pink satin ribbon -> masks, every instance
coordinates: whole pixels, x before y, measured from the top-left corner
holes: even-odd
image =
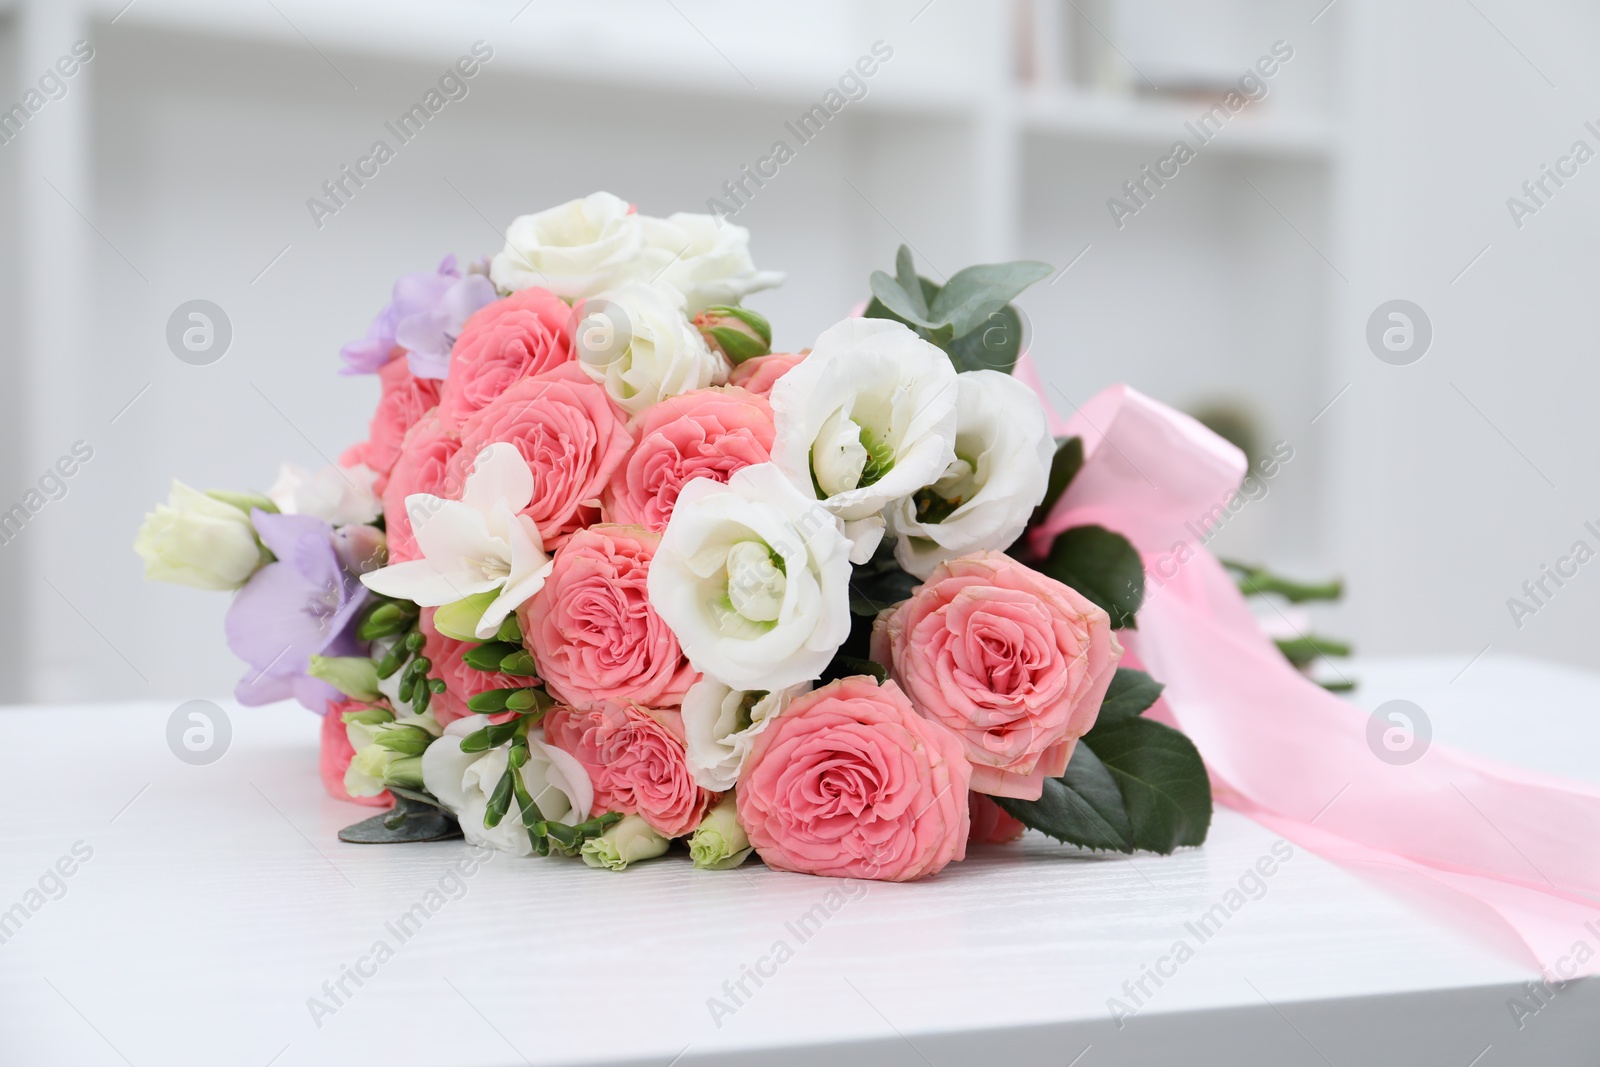
[[[1141,662],[1167,689],[1152,714],[1168,720],[1192,738],[1209,767],[1217,799],[1331,860],[1436,894],[1442,890],[1468,919],[1504,923],[1520,938],[1545,973],[1559,979],[1600,973],[1600,787],[1547,776],[1432,744],[1416,762],[1397,767],[1382,761],[1368,745],[1369,716],[1298,673],[1264,635],[1226,570],[1200,544],[1212,508],[1233,498],[1246,468],[1243,454],[1192,419],[1122,385],[1097,394],[1064,423],[1051,414],[1058,431],[1083,437],[1086,461],[1034,541],[1043,548],[1064,528],[1093,523],[1126,535],[1144,557],[1148,585],[1136,632],[1121,631],[1133,662]],[[1039,391],[1038,375],[1024,356],[1016,375]]]

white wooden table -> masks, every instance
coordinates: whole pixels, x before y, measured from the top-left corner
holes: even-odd
[[[1536,973],[1514,955],[1448,924],[1429,904],[1400,900],[1300,849],[1264,881],[1265,889],[1203,945],[1186,929],[1273,848],[1274,834],[1229,811],[1220,811],[1209,844],[1176,857],[1090,858],[1041,840],[982,850],[925,885],[865,885],[774,873],[755,863],[736,873],[695,872],[682,856],[612,875],[569,862],[496,858],[456,881],[451,866],[472,852],[460,842],[398,847],[342,845],[334,833],[370,811],[327,799],[316,782],[316,719],[299,708],[229,709],[234,737],[219,762],[193,767],[172,756],[164,735],[174,703],[0,710],[0,909],[23,903],[27,918],[0,943],[0,1064],[294,1067],[306,1064],[514,1067],[518,1064],[1047,1064],[1412,1065],[1593,1064],[1600,1061],[1600,982],[1571,984],[1519,1028],[1507,1003]],[[1364,706],[1402,695],[1424,707],[1440,741],[1572,776],[1600,779],[1600,676],[1515,660],[1482,659],[1451,684],[1465,658],[1358,664]],[[1182,938],[1196,949],[1119,1029],[1107,1008]],[[397,920],[442,887],[432,911],[397,933]],[[394,952],[381,963],[370,955],[381,940]],[[335,1010],[312,1017],[310,997]]]

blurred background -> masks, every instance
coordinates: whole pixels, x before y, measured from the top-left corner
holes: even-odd
[[[788,272],[787,285],[750,301],[773,320],[778,349],[802,348],[866,294],[866,278],[906,243],[938,281],[971,262],[1036,257],[1057,271],[1021,298],[1049,400],[1064,412],[1120,380],[1289,459],[1220,531],[1213,548],[1303,578],[1343,575],[1347,600],[1314,622],[1370,655],[1527,656],[1594,666],[1600,562],[1525,594],[1581,540],[1600,549],[1600,451],[1593,419],[1600,132],[1599,9],[1593,3],[1498,0],[811,0],[804,2],[485,0],[0,0],[0,135],[0,514],[22,505],[26,519],[0,528],[0,702],[223,697],[241,673],[220,631],[227,598],[143,581],[131,539],[174,475],[199,488],[266,488],[282,460],[318,467],[363,436],[378,382],[338,376],[340,345],[361,335],[399,274],[496,251],[511,218],[604,188],[659,216],[722,201],[751,232],[758,265]],[[306,203],[359,158],[478,41],[493,52],[478,74],[333,214],[315,218]],[[168,319],[189,300],[214,302],[232,334],[219,361],[184,363],[168,344]],[[781,139],[795,154],[759,186],[743,177]],[[792,128],[819,103],[830,115],[803,139]],[[877,58],[873,75],[840,85],[864,55]]]

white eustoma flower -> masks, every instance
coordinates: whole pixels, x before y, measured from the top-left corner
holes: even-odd
[[[1020,536],[1045,493],[1055,448],[1044,409],[1033,390],[1008,374],[986,369],[958,374],[959,395],[954,460],[934,483],[892,504],[886,512],[889,530],[897,537],[895,551],[898,562],[908,572],[925,580],[940,562],[983,549],[1003,551]]]
[[[581,855],[587,866],[615,871],[625,870],[630,864],[658,857],[668,850],[671,841],[654,830],[647,821],[637,814],[628,814],[598,837],[586,840],[581,847]]]
[[[390,784],[414,788],[422,785],[421,761],[417,751],[443,732],[430,711],[419,715],[403,710],[397,714],[387,709],[373,707],[351,715],[346,723],[346,736],[354,752],[344,778],[345,791],[352,797],[377,796]],[[379,743],[379,738],[388,732],[412,742],[409,746],[391,747]]]
[[[696,783],[707,790],[720,793],[732,789],[738,780],[756,738],[793,698],[811,689],[809,681],[783,689],[769,692],[734,690],[711,677],[704,677],[687,690],[681,709],[686,741],[687,764]]]
[[[423,786],[458,819],[467,841],[520,856],[531,855],[533,848],[515,801],[495,828],[483,826],[489,798],[506,771],[509,760],[509,743],[483,752],[465,753],[460,750],[461,739],[486,725],[486,717],[474,715],[454,721],[422,755]],[[533,732],[528,737],[529,758],[520,771],[529,794],[543,819],[573,825],[589,818],[595,796],[588,773],[575,757],[542,741]]]
[[[373,522],[381,512],[381,504],[372,487],[377,473],[361,464],[348,467],[330,465],[313,472],[297,465],[282,464],[276,481],[266,494],[283,514],[302,514],[317,517],[334,526],[367,524]]]
[[[259,542],[248,512],[174,480],[166,503],[147,515],[137,534],[134,547],[144,562],[146,579],[171,582],[207,590],[234,590],[242,587],[257,569],[272,559]]]
[[[758,270],[749,254],[749,230],[705,214],[676,213],[664,219],[640,217],[646,245],[639,260],[640,278],[665,281],[681,291],[686,299],[690,316],[710,306],[736,304],[747,294],[782,284],[783,273]]]
[[[684,486],[648,571],[650,604],[672,630],[694,668],[732,688],[745,690],[782,689],[815,679],[850,633],[848,542],[837,519],[796,487],[771,463],[742,467],[725,486],[712,479],[695,479]]]
[[[580,320],[574,334],[579,364],[590,378],[603,385],[613,402],[633,415],[666,398],[727,381],[728,368],[723,356],[712,350],[687,317],[683,295],[667,283],[632,282],[579,305]]]
[[[599,192],[535,214],[517,217],[506,231],[506,246],[491,261],[490,278],[499,289],[512,292],[536,286],[545,288],[568,300],[593,295],[635,276],[644,241],[640,220],[629,203],[607,192]]]
[[[799,490],[821,499],[823,506],[841,518],[854,545],[852,559],[859,564],[869,558],[883,532],[881,509],[937,480],[954,459],[957,390],[956,373],[947,355],[899,322],[883,319],[849,318],[820,335],[812,352],[774,384],[770,395],[777,431],[771,459]]]
[[[501,441],[483,450],[466,480],[461,501],[446,500],[427,494],[411,494],[405,503],[422,559],[389,565],[361,576],[363,583],[381,595],[410,600],[423,607],[439,607],[471,596],[499,590],[475,628],[479,639],[489,640],[510,613],[541,589],[553,565],[533,520],[518,513],[533,499],[533,475],[515,446]]]

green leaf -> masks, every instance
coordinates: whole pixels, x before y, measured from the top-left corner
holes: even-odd
[[[896,566],[863,574],[864,568],[857,567],[850,581],[850,609],[855,615],[875,616],[881,611],[909,598],[917,587],[921,584],[921,580]]]
[[[468,649],[463,653],[463,661],[468,665],[480,671],[493,672],[499,671],[501,663],[506,657],[521,650],[520,646],[499,642],[487,642]]]
[[[928,309],[927,316],[934,324],[951,324],[955,337],[964,337],[986,321],[991,314],[1003,308],[1029,286],[1049,275],[1052,269],[1048,264],[1034,261],[1017,261],[1001,264],[976,265],[959,271],[948,280]]]
[[[517,733],[518,721],[514,719],[503,723],[489,725],[473,732],[462,738],[459,744],[460,751],[467,753],[486,751],[510,740]]]
[[[1029,521],[1030,526],[1041,523],[1060,499],[1084,463],[1083,443],[1080,437],[1059,438],[1055,453],[1053,457],[1044,498],[1034,510]]]
[[[1134,831],[1124,799],[1115,777],[1089,746],[1080,740],[1064,775],[1058,779],[1046,779],[1041,797],[1037,802],[997,796],[991,798],[1005,811],[1025,824],[1065,843],[1092,849],[1133,852]]]
[[[389,790],[397,796],[395,808],[369,818],[338,831],[339,839],[348,843],[373,844],[408,843],[444,840],[463,836],[455,816],[438,808],[433,798],[419,799],[414,795],[391,786]]]
[[[874,661],[843,655],[837,655],[822,672],[816,684],[819,687],[840,678],[864,675],[872,677],[880,685],[888,680],[888,671],[885,666]]]
[[[1104,727],[1108,728],[1125,720],[1138,716],[1155,703],[1165,687],[1146,672],[1130,668],[1118,667],[1101,705],[1096,722],[1096,728]]]
[[[1020,313],[1011,305],[1005,305],[990,313],[972,329],[963,335],[958,332],[945,347],[958,371],[989,369],[1008,374],[1012,372],[1021,353],[1024,329]],[[947,327],[954,332],[955,326]]]
[[[1177,730],[1135,715],[1113,722],[1103,729],[1099,725],[1080,741],[1080,748],[1089,744],[1116,778],[1132,828],[1132,843],[1138,849],[1168,854],[1179,847],[1203,844],[1212,818],[1212,793],[1204,763],[1192,742]]]
[[[1045,560],[1036,567],[1041,572],[1072,587],[1109,613],[1113,628],[1135,628],[1135,616],[1144,595],[1144,573],[1139,554],[1125,537],[1098,526],[1088,525],[1065,530],[1056,537]]]
[[[877,300],[899,320],[929,330],[937,329],[942,324],[929,321],[924,310],[917,307],[918,302],[893,278],[881,271],[873,271],[869,278],[870,287]]]
[[[908,245],[903,244],[897,249],[895,279],[902,291],[910,298],[913,308],[922,316],[928,316],[930,303],[935,298],[928,295],[924,287],[924,282],[916,272],[912,253]]]

